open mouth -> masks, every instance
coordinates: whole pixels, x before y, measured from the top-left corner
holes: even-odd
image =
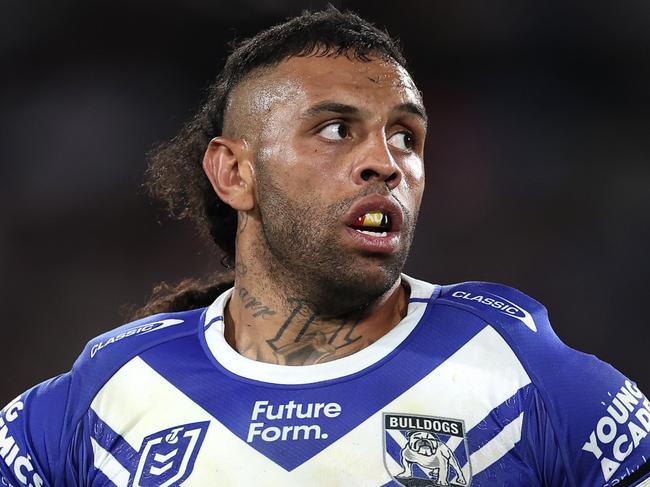
[[[392,224],[390,215],[380,210],[373,210],[358,216],[355,222],[350,225],[351,228],[360,233],[371,236],[378,237],[386,237],[392,228]]]
[[[351,245],[357,249],[370,254],[377,255],[382,254],[387,255],[396,253],[399,249],[401,244],[401,233],[404,217],[400,206],[390,197],[375,194],[367,196],[359,200],[352,206],[342,220]]]

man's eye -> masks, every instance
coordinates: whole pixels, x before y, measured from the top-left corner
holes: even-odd
[[[345,123],[341,122],[334,122],[336,123],[331,123],[319,130],[318,134],[325,138],[329,140],[340,140],[344,139],[349,136],[349,128]]]
[[[415,142],[414,136],[408,132],[399,132],[396,133],[388,139],[388,143],[393,146],[401,150],[406,150],[408,151],[413,149]]]

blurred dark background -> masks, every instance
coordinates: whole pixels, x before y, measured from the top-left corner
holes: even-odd
[[[399,2],[334,1],[335,6],[356,10],[402,40],[415,78],[424,93],[431,121],[427,150],[427,188],[417,238],[406,272],[439,283],[478,279],[503,282],[518,287],[547,305],[557,333],[570,345],[608,360],[650,392],[649,333],[644,308],[648,299],[650,216],[650,3],[644,1],[604,2],[430,2],[403,0]],[[229,40],[248,36],[303,9],[324,7],[325,2],[179,0],[43,1],[3,1],[0,22],[0,288],[2,299],[0,402],[4,403],[30,385],[68,369],[86,341],[123,321],[122,305],[144,303],[154,283],[207,274],[219,266],[220,257],[198,240],[189,224],[169,221],[159,207],[147,199],[141,187],[146,153],[158,141],[170,138],[200,102],[203,90],[221,67]]]

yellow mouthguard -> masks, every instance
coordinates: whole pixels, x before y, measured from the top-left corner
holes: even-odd
[[[382,220],[384,216],[382,212],[369,212],[364,215],[363,226],[370,227],[380,227],[382,223]]]

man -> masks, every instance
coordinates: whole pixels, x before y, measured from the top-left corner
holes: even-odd
[[[146,306],[138,320],[91,341],[69,373],[47,381],[12,401],[0,415],[1,485],[128,486],[252,485],[557,486],[645,485],[650,475],[650,403],[634,384],[608,365],[566,347],[553,335],[544,306],[514,289],[495,284],[474,282],[448,286],[433,285],[401,274],[412,239],[424,185],[423,156],[426,116],[420,95],[393,40],[358,17],[331,9],[295,18],[242,43],[229,58],[201,110],[176,139],[159,149],[150,166],[150,187],[180,215],[195,218],[235,265],[234,281],[216,281],[203,288],[189,281]]]

